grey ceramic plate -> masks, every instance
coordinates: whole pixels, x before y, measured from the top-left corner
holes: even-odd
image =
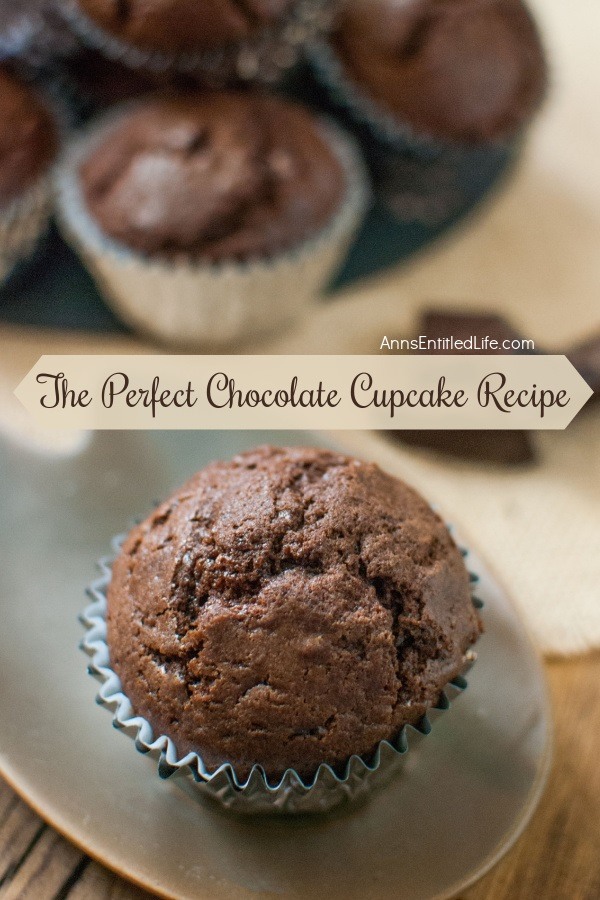
[[[136,754],[131,740],[111,728],[110,715],[94,703],[96,686],[86,673],[86,660],[77,647],[82,632],[76,617],[85,604],[84,587],[95,574],[95,561],[106,552],[111,537],[209,459],[226,456],[260,441],[299,442],[299,435],[233,433],[99,433],[62,456],[3,442],[0,458],[0,772],[54,826],[103,863],[149,889],[169,897],[227,900],[247,898],[418,898],[450,897],[478,877],[508,848],[525,825],[541,793],[549,761],[550,728],[546,690],[541,667],[507,597],[477,560],[487,630],[467,689],[407,762],[401,775],[365,805],[328,818],[277,820],[237,819],[157,778],[151,762]],[[300,440],[315,443],[317,437],[305,434]]]

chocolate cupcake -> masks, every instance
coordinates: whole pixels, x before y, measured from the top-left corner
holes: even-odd
[[[237,788],[251,785],[248,807],[262,777],[261,801],[292,775],[305,798],[327,772],[329,788],[319,784],[318,807],[323,808],[353,792],[357,764],[363,773],[378,771],[382,744],[398,758],[405,746],[406,725],[418,726],[431,708],[439,707],[447,684],[459,678],[473,659],[471,648],[482,628],[472,601],[469,576],[460,553],[441,520],[415,491],[373,465],[322,450],[264,447],[204,468],[127,536],[114,563],[107,591],[106,635],[110,665],[127,700],[127,717],[142,717],[155,735],[167,736],[172,744],[170,761],[163,757],[163,775],[179,767],[175,760],[198,758],[197,776],[207,784],[226,771]]]
[[[440,219],[464,206],[511,158],[525,129],[546,94],[547,66],[536,25],[521,0],[409,0],[400,4],[391,0],[350,0],[344,5],[330,42],[314,53],[316,68],[336,101],[362,124],[381,195],[402,218]]]
[[[5,279],[16,264],[31,253],[48,222],[51,205],[51,181],[50,172],[57,152],[58,136],[56,124],[49,110],[30,85],[16,76],[7,67],[0,67],[0,279]]]
[[[330,278],[343,256],[363,211],[367,193],[359,156],[347,137],[300,107],[258,92],[213,92],[150,99],[92,126],[90,133],[75,143],[59,173],[59,212],[66,234],[86,259],[108,301],[126,321],[165,341],[190,346],[218,345],[278,328],[298,317]]]
[[[84,41],[110,56],[135,67],[162,71],[169,69],[200,73],[212,81],[260,79],[271,80],[294,64],[302,47],[327,29],[330,24],[334,0],[197,0],[131,0],[126,3],[116,3],[111,0],[63,0],[63,13]]]

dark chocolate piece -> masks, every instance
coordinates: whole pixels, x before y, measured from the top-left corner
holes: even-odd
[[[600,398],[600,330],[591,337],[578,344],[566,351],[565,355],[594,392],[594,397],[589,399],[596,401]]]
[[[512,349],[503,349],[501,345],[505,341],[521,340],[522,336],[503,318],[496,314],[465,311],[466,312],[429,309],[422,313],[420,323],[420,334],[424,335],[431,339],[445,339],[451,336],[458,340],[465,341],[475,336],[481,342],[484,338],[488,337],[496,341],[500,345],[498,349],[487,349],[486,354],[503,354],[517,352]],[[442,347],[438,350],[434,349],[427,351],[432,354],[453,354],[470,355],[481,353],[481,349],[473,349],[449,350]]]
[[[534,441],[530,432],[518,430],[512,431],[425,431],[390,431],[395,438],[409,445],[436,451],[454,457],[474,461],[505,465],[520,465],[532,462],[536,457]],[[476,337],[480,345],[488,337],[498,342],[498,349],[486,349],[486,354],[496,355],[519,352],[515,349],[502,348],[503,342],[521,339],[521,335],[505,320],[499,315],[474,312],[463,312],[429,310],[422,314],[419,334],[431,339],[445,339],[452,337],[456,340],[466,341]],[[450,350],[442,347],[427,351],[433,355],[471,355],[484,352],[476,346],[472,349]]]
[[[525,431],[481,431],[477,430],[459,431],[446,430],[420,431],[404,431],[392,432],[405,444],[439,452],[453,457],[476,462],[486,462],[502,465],[520,465],[531,462],[536,457],[533,443]]]

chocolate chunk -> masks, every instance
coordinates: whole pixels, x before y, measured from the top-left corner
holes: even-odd
[[[392,436],[408,445],[436,451],[454,457],[474,461],[505,465],[519,465],[535,461],[536,455],[532,435],[525,431],[481,431],[477,430],[461,431],[412,431],[390,431]],[[484,352],[481,347],[486,337],[496,341],[498,346],[492,349],[487,345],[486,354],[496,355],[518,352],[502,346],[505,341],[512,342],[521,339],[521,335],[504,319],[498,315],[475,312],[464,312],[428,310],[422,314],[419,334],[440,342],[439,349],[433,348],[427,352],[433,355],[472,355]],[[472,349],[447,349],[443,342],[452,337],[456,341],[469,341],[474,338]]]
[[[130,0],[118,2],[114,0],[77,0],[77,5],[86,16],[106,31],[129,44],[143,49],[179,53],[218,49],[248,38],[280,21],[297,0],[244,0],[151,0]]]
[[[391,433],[405,444],[442,453],[446,455],[471,461],[486,462],[502,465],[519,465],[532,462],[535,458],[535,450],[534,445],[527,432],[519,431],[487,431],[471,430],[465,431],[433,430],[431,431],[400,431]]]
[[[595,396],[592,399],[596,401],[600,398],[600,330],[596,334],[566,351],[565,355],[594,392]]]
[[[500,315],[475,312],[440,311],[431,309],[422,313],[419,333],[430,339],[441,340],[452,337],[463,342],[476,337],[479,347],[484,339],[488,337],[500,345],[495,349],[486,349],[485,354],[499,354],[516,353],[513,349],[502,349],[503,341],[521,340],[522,336],[504,319]],[[470,355],[484,352],[476,346],[471,349],[450,350],[441,348],[427,351],[431,354],[453,354]]]

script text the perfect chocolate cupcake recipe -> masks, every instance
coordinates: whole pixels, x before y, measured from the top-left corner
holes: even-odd
[[[100,357],[42,357],[17,389],[16,395],[39,420],[54,427],[101,428],[253,428],[276,427],[299,429],[321,427],[334,428],[531,428],[564,429],[592,392],[565,356],[495,356],[493,361],[487,356],[294,356],[262,356],[260,366],[247,367],[243,357],[210,356]]]

